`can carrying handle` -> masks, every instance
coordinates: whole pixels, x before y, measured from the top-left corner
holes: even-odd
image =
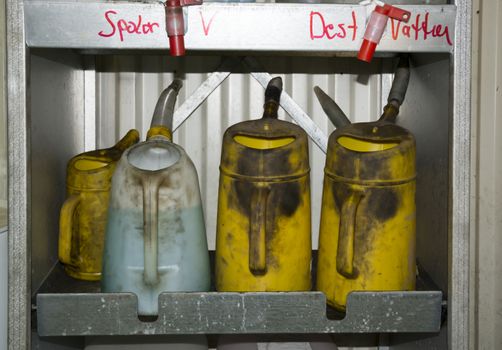
[[[118,150],[121,152],[125,151],[125,150],[138,142],[140,137],[139,136],[139,132],[134,129],[130,129],[124,137],[117,142],[113,148]]]
[[[60,215],[59,230],[59,242],[58,251],[59,259],[62,263],[67,264],[71,264],[71,247],[72,237],[73,219],[75,211],[79,204],[81,199],[79,194],[75,194],[67,198],[63,205],[61,209]]]
[[[249,250],[249,267],[251,272],[255,275],[263,275],[266,271],[266,228],[267,206],[268,196],[270,191],[268,187],[259,185],[255,190],[251,196],[250,219]]]
[[[143,182],[143,201],[144,243],[144,269],[143,280],[146,285],[154,285],[158,283],[158,202],[158,193],[159,187],[158,182],[153,179],[145,179]]]
[[[337,247],[336,266],[338,273],[347,278],[356,278],[357,272],[354,267],[354,252],[355,230],[357,209],[363,196],[363,191],[353,191],[344,202],[341,209],[338,240]]]

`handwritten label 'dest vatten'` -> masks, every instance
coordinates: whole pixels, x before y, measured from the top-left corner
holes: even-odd
[[[430,25],[430,13],[426,12],[425,14],[418,14],[412,15],[412,19],[406,24],[391,18],[391,31],[392,39],[396,40],[400,37],[405,37],[416,41],[421,40],[425,41],[434,38],[443,38],[451,47],[453,44],[450,35],[449,28],[447,25],[439,24]],[[414,21],[412,20],[414,15]]]
[[[449,46],[453,45],[450,35],[450,30],[448,25],[440,24],[431,24],[430,18],[431,14],[428,12],[420,14],[413,14],[408,23],[403,23],[397,20],[390,19],[390,24],[391,40],[397,40],[404,37],[416,41],[425,41],[437,38],[443,38]],[[309,18],[310,40],[317,40],[321,39],[328,40],[347,39],[352,41],[356,40],[359,28],[356,15],[353,10],[350,17],[340,21],[340,17],[334,16],[338,21],[329,20],[330,16],[325,13],[311,10]]]
[[[123,42],[126,36],[124,35],[145,35],[154,33],[155,29],[160,28],[159,22],[145,21],[140,14],[134,21],[122,18],[118,12],[114,10],[109,10],[104,13],[104,17],[108,25],[106,29],[100,31],[98,35],[105,38],[119,37],[120,41]]]
[[[310,14],[310,36],[311,40],[325,38],[332,40],[337,38],[341,39],[350,38],[353,42],[356,38],[358,28],[357,23],[356,16],[354,11],[351,12],[351,18],[346,21],[336,22],[332,22],[324,16],[321,12],[311,11]]]

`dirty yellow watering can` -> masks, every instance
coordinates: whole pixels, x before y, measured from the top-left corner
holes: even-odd
[[[413,135],[405,129],[392,123],[396,117],[404,97],[410,73],[405,69],[397,72],[388,103],[380,120],[376,122],[351,124],[335,103],[316,86],[316,93],[324,109],[338,128],[329,137],[323,189],[317,273],[317,289],[326,293],[328,304],[341,311],[345,311],[347,296],[351,291],[378,291],[411,290],[415,288],[416,269],[415,256],[415,141]]]
[[[265,92],[264,114],[261,119],[242,122],[232,126],[224,133],[220,170],[216,247],[216,287],[218,291],[280,291],[309,290],[311,286],[310,268],[311,258],[311,237],[309,165],[307,135],[298,125],[276,119],[282,87],[282,79],[276,78],[271,80]]]
[[[67,198],[61,209],[60,216],[59,251],[59,259],[63,264],[68,275],[78,279],[94,281],[101,278],[102,259],[111,179],[117,162],[126,149],[139,141],[139,134],[137,130],[130,130],[116,145],[110,148],[86,152],[73,157],[67,165],[67,180],[66,184]]]

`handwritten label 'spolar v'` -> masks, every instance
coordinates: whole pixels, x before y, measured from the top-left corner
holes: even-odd
[[[106,32],[103,30],[98,33],[99,36],[107,38],[110,38],[118,35],[121,42],[123,42],[125,33],[132,35],[145,35],[153,33],[155,28],[159,28],[160,26],[158,22],[143,21],[142,15],[138,15],[137,21],[128,21],[118,16],[118,12],[114,10],[109,10],[104,13],[104,17],[109,25],[108,32]]]
[[[208,22],[206,24],[206,21],[202,11],[199,11],[199,13],[203,30],[205,36],[207,36],[209,35],[209,31],[214,20],[218,12],[216,12],[210,17]]]

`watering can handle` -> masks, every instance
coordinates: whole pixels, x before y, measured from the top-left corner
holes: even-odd
[[[342,205],[340,216],[339,233],[338,237],[336,261],[336,268],[339,273],[347,278],[356,278],[356,272],[353,265],[356,217],[357,209],[364,193],[360,191],[353,191]]]
[[[143,180],[143,201],[144,243],[144,273],[143,277],[145,285],[154,285],[158,283],[158,194],[159,186],[155,181],[147,180]]]
[[[139,141],[139,132],[134,129],[130,129],[124,137],[117,142],[113,147],[121,152],[125,151],[128,148],[135,144]]]
[[[270,191],[268,187],[263,186],[259,186],[253,193],[251,197],[250,229],[249,242],[249,267],[251,272],[256,275],[263,275],[266,271],[266,228],[267,206],[268,196]]]
[[[79,204],[81,199],[79,194],[75,194],[67,198],[63,205],[61,209],[60,215],[59,244],[58,251],[59,259],[62,263],[67,264],[71,264],[71,251],[72,233],[73,221],[74,213]]]

